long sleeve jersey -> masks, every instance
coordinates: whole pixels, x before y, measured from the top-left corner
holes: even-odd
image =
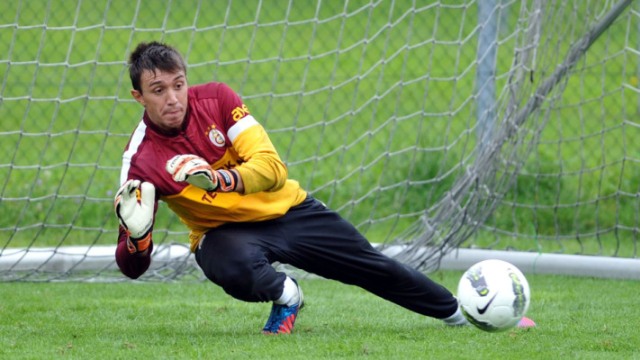
[[[189,237],[191,250],[195,251],[203,235],[207,230],[229,222],[254,222],[276,218],[286,213],[290,208],[302,202],[307,194],[296,181],[289,179],[287,169],[277,153],[265,130],[250,113],[247,107],[233,90],[223,83],[213,82],[189,88],[187,114],[181,131],[169,134],[162,131],[150,121],[146,112],[131,136],[124,152],[120,180],[121,184],[131,178],[152,183],[156,189],[156,206],[158,200],[164,201],[191,230]],[[165,168],[167,161],[176,155],[191,154],[200,156],[210,163],[213,169],[237,169],[244,183],[244,194],[235,193],[209,192],[189,184],[175,182]],[[127,253],[123,243],[127,238],[126,232],[121,226],[119,236],[119,248],[116,255],[120,268],[127,276],[137,277],[148,268],[148,260]]]

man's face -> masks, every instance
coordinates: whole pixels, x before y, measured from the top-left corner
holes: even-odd
[[[188,98],[188,89],[186,76],[182,70],[174,73],[157,70],[155,72],[144,70],[141,76],[141,92],[136,90],[131,90],[132,95],[145,109],[151,121],[160,128],[167,131],[171,131],[180,130],[186,114]]]

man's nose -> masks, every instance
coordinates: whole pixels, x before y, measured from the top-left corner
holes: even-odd
[[[173,90],[168,90],[167,94],[167,98],[168,102],[172,104],[177,102],[178,100],[177,93]]]

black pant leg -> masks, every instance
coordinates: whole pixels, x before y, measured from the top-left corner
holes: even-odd
[[[264,302],[277,300],[281,295],[286,274],[275,270],[271,265],[268,248],[263,241],[271,235],[269,222],[264,223],[242,224],[229,224],[211,230],[207,233],[200,246],[196,251],[196,260],[207,278],[214,283],[222,287],[225,292],[237,299],[252,302]]]
[[[363,235],[359,233],[355,227],[345,220],[337,213],[328,209],[318,201],[311,198],[290,211],[285,216],[277,220],[281,225],[286,235],[286,245],[277,252],[278,260],[323,277],[358,286],[398,305],[421,314],[437,318],[444,318],[453,314],[457,308],[457,302],[451,292],[422,273],[383,254],[374,248]]]

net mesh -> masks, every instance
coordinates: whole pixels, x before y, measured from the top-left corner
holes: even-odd
[[[126,58],[139,41],[160,40],[174,45],[186,56],[190,84],[221,80],[239,92],[256,118],[267,128],[290,172],[306,189],[355,224],[372,242],[403,247],[396,257],[421,268],[437,266],[439,257],[457,247],[467,247],[637,258],[639,149],[634,139],[638,134],[640,22],[638,5],[628,1],[334,1],[168,1],[158,2],[111,0],[85,1],[30,0],[0,3],[0,151],[0,278],[6,280],[122,279],[113,265],[117,224],[111,204],[117,188],[121,153],[142,110],[130,97]],[[188,253],[186,229],[161,203],[153,237],[158,249],[146,280],[201,276]]]

